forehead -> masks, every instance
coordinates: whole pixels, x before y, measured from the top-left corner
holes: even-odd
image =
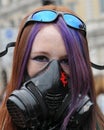
[[[40,52],[47,51],[51,53],[52,52],[57,52],[55,53],[61,52],[59,53],[63,52],[61,53],[65,52],[66,54],[66,52],[63,39],[57,27],[51,24],[50,25],[46,25],[43,27],[42,28],[38,33],[34,40],[32,48],[32,52],[37,52],[42,51]]]

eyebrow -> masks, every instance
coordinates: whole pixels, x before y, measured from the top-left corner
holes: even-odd
[[[61,57],[61,59],[66,58],[68,58],[68,55],[65,55]]]
[[[30,55],[30,56],[33,55],[42,55],[40,54],[45,55],[49,55],[49,53],[42,51],[33,51],[35,52],[31,52]]]

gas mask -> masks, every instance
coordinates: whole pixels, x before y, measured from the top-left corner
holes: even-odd
[[[17,126],[21,128],[26,128],[34,130],[51,130],[56,130],[58,125],[59,125],[59,122],[63,120],[68,108],[70,101],[71,96],[70,91],[70,83],[69,78],[64,71],[60,65],[58,61],[54,60],[52,61],[51,61],[39,72],[32,78],[31,78],[23,84],[23,85],[20,90],[17,90],[13,91],[7,101],[7,108],[11,116],[13,121],[16,125]],[[80,117],[86,113],[83,109],[87,103],[87,112],[91,108],[92,104],[89,98],[85,97],[81,104],[79,104],[77,111],[73,117],[71,123],[69,123],[75,126],[76,121],[77,119],[77,124],[79,120],[80,121],[79,117]]]
[[[53,120],[55,119],[55,115],[62,104],[66,99],[66,97],[68,101],[69,96],[67,96],[69,92],[69,82],[68,77],[63,70],[59,64],[58,61],[54,60],[50,62],[43,68],[43,69],[32,78],[24,83],[20,90],[15,90],[10,96],[7,102],[7,108],[13,120],[16,125],[22,128],[29,127],[29,128],[33,126],[34,125],[38,127],[41,123],[47,120]]]

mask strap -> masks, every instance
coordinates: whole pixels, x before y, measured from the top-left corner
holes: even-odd
[[[8,43],[5,50],[1,52],[0,53],[0,57],[5,56],[3,55],[7,54],[9,46],[10,47],[14,47],[15,46],[15,42],[12,42]]]
[[[91,62],[91,66],[96,69],[100,70],[104,70],[104,65],[100,66],[102,65],[98,65]]]
[[[9,46],[10,47],[15,47],[15,43],[17,42],[12,42],[8,43],[5,50],[1,52],[0,53],[0,57],[5,56],[3,55],[7,54]],[[91,66],[96,69],[100,70],[104,70],[104,65],[100,66],[102,65],[98,65],[96,64],[91,62]]]

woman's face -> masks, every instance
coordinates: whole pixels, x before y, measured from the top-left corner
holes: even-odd
[[[32,47],[31,54],[30,52],[30,57],[28,62],[27,71],[30,77],[32,77],[44,67],[49,61],[54,59],[59,61],[64,70],[68,72],[68,59],[66,51],[64,44],[64,42],[59,31],[54,25],[50,24],[51,25],[45,25],[38,33],[35,39],[34,40]]]

